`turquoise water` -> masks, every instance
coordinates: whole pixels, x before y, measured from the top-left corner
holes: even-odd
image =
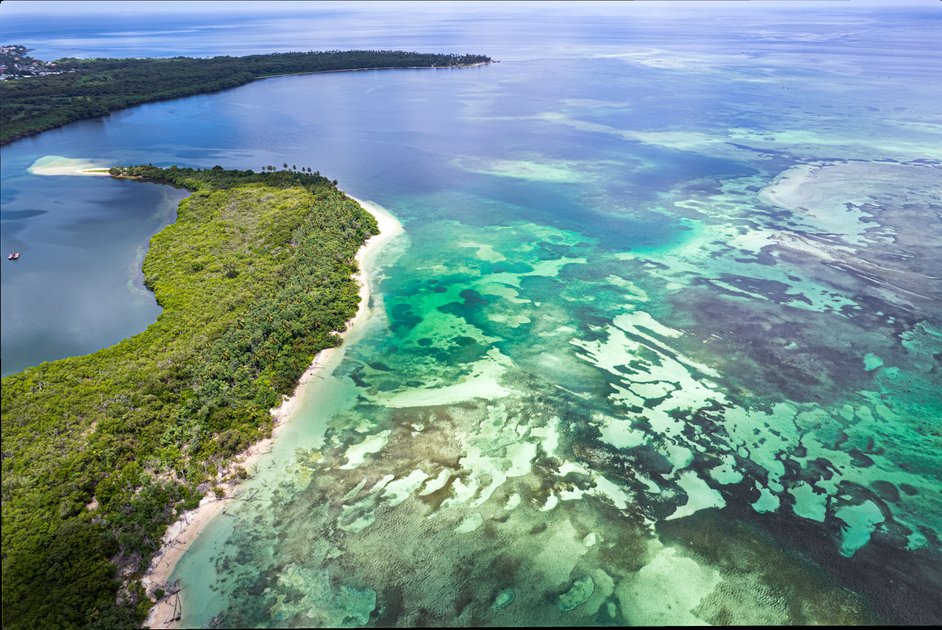
[[[940,622],[940,457],[942,305],[942,120],[938,12],[899,14],[817,8],[779,18],[743,11],[726,23],[709,13],[658,18],[630,7],[612,7],[608,15],[429,19],[381,43],[487,52],[502,62],[470,70],[370,72],[270,79],[223,93],[148,105],[4,147],[4,211],[20,167],[48,154],[93,160],[253,168],[285,162],[319,169],[357,197],[379,202],[402,220],[406,233],[383,253],[373,272],[377,315],[332,376],[321,382],[232,504],[189,549],[173,575],[183,583],[184,625],[266,626]],[[361,46],[375,32],[364,26],[327,40]],[[326,33],[349,18],[321,17],[309,25]],[[80,178],[48,178],[77,192]],[[254,29],[255,42],[281,27]]]

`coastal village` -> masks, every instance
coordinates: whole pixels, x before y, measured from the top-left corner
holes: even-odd
[[[57,69],[56,62],[48,62],[31,58],[27,54],[29,49],[21,45],[2,45],[0,49],[0,81],[12,80],[32,76],[41,76],[64,73]]]

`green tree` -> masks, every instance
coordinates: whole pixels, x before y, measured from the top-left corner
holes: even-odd
[[[0,393],[2,425],[2,623],[4,628],[131,627],[140,624],[150,604],[139,582],[169,522],[199,502],[201,484],[219,485],[217,470],[249,444],[271,433],[270,409],[293,388],[318,351],[340,343],[335,334],[358,309],[355,252],[377,229],[375,219],[323,177],[295,173],[147,167],[113,167],[111,175],[184,187],[193,193],[179,205],[178,220],[153,237],[143,265],[145,283],[164,310],[159,319],[142,333],[93,354],[46,363],[3,378]]]

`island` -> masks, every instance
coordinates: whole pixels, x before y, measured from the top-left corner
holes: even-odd
[[[143,264],[145,283],[164,309],[155,323],[139,334],[92,354],[45,363],[2,379],[3,564],[2,569],[3,627],[12,628],[89,626],[107,628],[140,626],[154,602],[141,583],[169,525],[208,496],[220,496],[248,472],[232,463],[250,445],[271,435],[275,409],[286,400],[320,351],[335,347],[361,302],[356,253],[379,230],[375,217],[328,179],[308,168],[255,171],[140,166],[111,168],[111,177],[169,184],[193,192],[180,203],[177,220],[154,236]]]
[[[218,91],[242,85],[258,79],[282,75],[375,69],[432,68],[458,68],[490,63],[491,57],[477,54],[441,54],[380,50],[322,51],[280,53],[234,57],[190,58],[186,57],[125,59],[96,58],[90,59],[65,58],[49,63],[26,56],[27,48],[10,44],[2,47],[5,56],[4,79],[14,79],[0,81],[0,145],[79,120],[101,116],[117,110],[148,102]]]

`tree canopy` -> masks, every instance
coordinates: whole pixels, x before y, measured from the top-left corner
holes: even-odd
[[[140,624],[151,605],[140,582],[168,524],[184,510],[195,507],[233,456],[272,431],[271,409],[292,391],[317,352],[341,343],[338,334],[359,307],[355,253],[378,228],[374,218],[321,175],[289,171],[265,172],[146,167],[114,168],[111,175],[170,184],[194,191],[180,204],[177,221],[154,236],[143,265],[145,281],[164,310],[155,323],[139,334],[93,354],[44,363],[2,379],[2,623],[5,628],[72,627],[126,627]]]

